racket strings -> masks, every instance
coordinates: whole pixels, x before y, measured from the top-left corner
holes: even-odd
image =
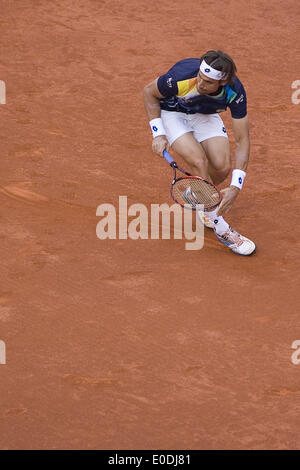
[[[188,204],[195,208],[199,204],[203,204],[204,209],[213,207],[217,205],[220,201],[220,196],[218,192],[215,187],[208,182],[199,179],[193,178],[183,178],[176,181],[172,189],[174,197],[177,202],[182,205]]]

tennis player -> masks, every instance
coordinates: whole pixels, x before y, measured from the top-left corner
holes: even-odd
[[[192,174],[208,179],[217,185],[226,179],[231,170],[230,150],[226,129],[219,114],[229,108],[231,113],[233,132],[236,144],[235,157],[235,166],[233,170],[230,186],[222,190],[223,199],[218,209],[210,212],[198,212],[197,215],[207,228],[213,228],[217,239],[229,247],[234,253],[247,256],[252,254],[256,248],[254,243],[231,228],[223,217],[231,208],[242,188],[246,175],[250,146],[246,94],[244,87],[236,75],[236,66],[231,57],[221,51],[209,50],[200,59],[190,58],[178,62],[165,74],[160,76],[147,85],[143,91],[144,104],[149,119],[153,137],[152,148],[155,153],[162,155],[163,150],[171,147],[183,158],[190,168]]]

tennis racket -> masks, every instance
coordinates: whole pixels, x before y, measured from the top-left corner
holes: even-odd
[[[170,193],[175,202],[185,207],[193,210],[197,210],[197,205],[202,204],[204,211],[208,211],[212,210],[218,206],[222,199],[222,194],[214,184],[198,176],[194,176],[184,170],[178,166],[170,154],[165,149],[163,152],[163,156],[173,169],[174,173],[173,182],[172,180]],[[176,177],[176,169],[186,175],[182,177]]]

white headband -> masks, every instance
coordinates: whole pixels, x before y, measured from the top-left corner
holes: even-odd
[[[219,80],[226,79],[226,75],[224,72],[216,70],[206,63],[204,59],[203,59],[200,66],[200,71],[205,75],[210,78],[217,80]]]

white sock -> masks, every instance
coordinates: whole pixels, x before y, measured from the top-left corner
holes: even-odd
[[[206,212],[206,213],[210,220],[214,223],[214,227],[217,234],[220,235],[224,234],[229,228],[229,224],[224,220],[222,216],[217,216],[217,210],[219,209],[216,209],[216,210],[208,212]]]

